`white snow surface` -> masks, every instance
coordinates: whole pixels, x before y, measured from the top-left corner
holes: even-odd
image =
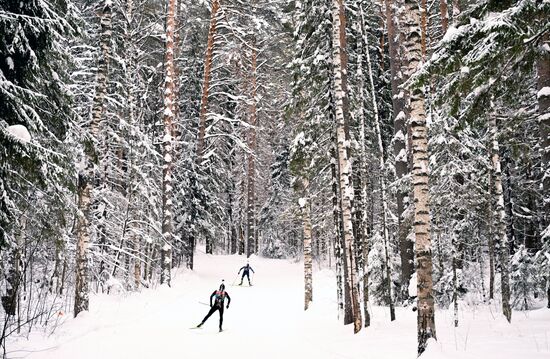
[[[6,62],[8,66],[8,67],[10,70],[14,70],[14,63],[13,59],[9,56],[6,58]]]
[[[539,99],[543,97],[550,97],[550,87],[547,86],[540,89],[537,94],[537,98]]]
[[[25,144],[30,142],[31,140],[31,136],[27,128],[23,125],[13,125],[6,128],[7,132],[14,136],[16,138],[21,142]]]
[[[335,281],[332,270],[314,267],[313,286],[313,303],[308,311],[303,312],[303,264],[282,260],[274,260],[251,257],[250,263],[254,270],[252,287],[234,285],[239,268],[247,262],[244,257],[207,255],[200,253],[196,256],[195,271],[180,270],[173,272],[172,287],[163,286],[134,293],[91,295],[90,312],[81,313],[75,320],[68,314],[54,333],[36,330],[26,339],[23,334],[20,338],[11,337],[7,344],[8,358],[51,359],[193,358],[302,359],[387,359],[416,358],[416,313],[409,308],[397,308],[397,321],[390,322],[387,308],[371,307],[372,326],[354,335],[352,325],[344,326],[337,318]],[[511,325],[499,313],[500,304],[496,302],[490,305],[473,307],[461,305],[458,328],[453,328],[453,311],[441,310],[436,311],[437,342],[431,342],[421,359],[515,359],[519,358],[540,359],[550,357],[550,310],[545,308],[526,312],[514,312]],[[224,332],[218,334],[218,313],[214,314],[201,329],[189,329],[199,323],[208,311],[209,296],[219,285],[224,278],[232,301],[224,316]]]
[[[417,274],[415,273],[413,273],[409,282],[408,290],[409,296],[413,297],[417,296]]]

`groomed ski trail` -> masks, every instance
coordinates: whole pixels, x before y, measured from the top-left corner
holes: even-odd
[[[344,326],[336,317],[336,295],[334,274],[329,269],[320,270],[314,262],[313,303],[307,312],[303,312],[303,263],[252,257],[249,262],[255,272],[252,287],[238,286],[240,278],[231,286],[239,270],[246,262],[245,257],[208,255],[200,252],[196,255],[194,271],[180,270],[173,272],[172,288],[163,286],[134,293],[91,295],[90,312],[81,313],[77,319],[62,317],[63,321],[53,334],[36,330],[28,337],[11,337],[7,346],[8,358],[49,359],[193,359],[217,358],[262,359],[416,359],[416,313],[409,308],[397,308],[397,321],[390,322],[387,308],[373,307],[371,327],[354,336],[352,325]],[[499,315],[499,302],[489,306],[467,307],[460,312],[460,328],[454,328],[452,311],[436,311],[438,342],[431,343],[421,359],[461,359],[468,358],[501,359],[518,358],[541,359],[550,357],[550,310],[544,308],[528,312],[514,312],[512,325]],[[225,279],[226,288],[231,297],[230,307],[224,311],[224,332],[218,332],[218,313],[214,313],[199,330],[192,330],[208,312],[209,295],[221,284],[221,279]]]

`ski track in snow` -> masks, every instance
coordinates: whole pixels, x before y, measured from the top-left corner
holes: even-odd
[[[21,338],[11,338],[7,345],[8,358],[53,359],[189,358],[310,359],[395,359],[416,358],[416,313],[409,308],[396,308],[397,321],[390,323],[388,308],[373,307],[371,327],[354,336],[352,325],[344,326],[336,319],[335,281],[331,270],[320,270],[314,262],[313,295],[314,301],[307,312],[303,312],[303,263],[252,257],[250,263],[255,272],[252,287],[231,286],[239,270],[246,262],[242,256],[209,256],[199,253],[196,257],[194,272],[181,270],[173,272],[172,289],[164,286],[135,293],[112,295],[91,295],[91,312],[81,313],[77,319],[68,319],[49,337],[38,330],[32,332],[28,340]],[[514,312],[511,325],[500,315],[498,303],[490,306],[471,307],[459,313],[460,327],[454,329],[452,311],[436,311],[436,324],[438,341],[431,344],[422,359],[504,359],[513,358],[550,359],[550,310],[544,308],[529,312]],[[201,329],[192,330],[208,312],[209,295],[221,284],[221,279],[225,279],[226,289],[233,300],[224,315],[224,332],[218,333],[218,312],[214,313]]]

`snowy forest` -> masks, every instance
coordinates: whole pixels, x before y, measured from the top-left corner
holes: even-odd
[[[240,264],[292,263],[300,290],[296,316],[315,308],[314,290],[330,288],[330,315],[349,338],[374,333],[379,322],[398,322],[404,315],[415,319],[406,331],[415,341],[408,358],[430,353],[430,346],[437,346],[439,326],[461,327],[461,313],[474,306],[493,308],[490,321],[504,320],[501,329],[535,311],[550,328],[550,1],[539,0],[0,0],[0,198],[1,350],[6,358],[15,340],[80,320],[79,313],[96,310],[93,297],[106,302],[117,296],[169,294],[180,276],[200,275],[203,262],[215,267],[231,257]],[[227,288],[237,306],[241,288]],[[215,275],[204,296],[224,277]],[[548,334],[545,343],[536,344],[550,354]],[[231,282],[238,267],[224,278]],[[365,346],[361,358],[372,357]]]

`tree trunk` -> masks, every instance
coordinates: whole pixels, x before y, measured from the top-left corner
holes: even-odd
[[[309,190],[309,180],[305,178],[302,179],[303,193],[304,197],[300,198],[299,204],[302,212],[303,230],[304,244],[303,242],[304,262],[304,271],[305,295],[304,310],[307,310],[312,299],[312,229],[310,213],[311,213],[311,204]]]
[[[213,0],[212,4],[210,24],[208,35],[206,55],[205,54],[204,71],[203,84],[200,108],[199,123],[197,146],[197,164],[200,165],[203,156],[205,136],[206,120],[208,105],[208,99],[210,87],[214,43],[217,27],[217,13],[220,7],[220,0]]]
[[[141,280],[141,264],[140,259],[139,261],[137,257],[141,254],[141,249],[139,237],[135,234],[133,234],[133,246],[134,254],[136,258],[133,259],[133,276],[135,289],[139,289],[140,288]]]
[[[16,316],[17,313],[18,323],[21,319],[19,313],[20,307],[19,295],[21,285],[24,285],[24,277],[22,271],[22,258],[23,240],[26,224],[26,214],[23,214],[20,219],[20,223],[16,224],[18,228],[15,237],[15,242],[10,245],[8,257],[8,269],[5,277],[6,279],[6,294],[2,298],[2,305],[5,312],[8,316]],[[5,339],[3,335],[1,339]],[[17,332],[19,333],[19,327]]]
[[[539,58],[537,62],[537,92],[539,123],[539,129],[541,141],[542,161],[542,167],[541,171],[543,175],[542,184],[542,210],[541,227],[545,234],[543,237],[543,244],[545,240],[549,249],[550,247],[550,152],[550,52],[546,47],[550,46],[550,35],[547,31],[542,37],[541,42]],[[547,275],[547,307],[550,308],[550,271]]]
[[[77,230],[76,258],[75,291],[74,316],[76,317],[82,311],[87,311],[89,308],[89,271],[88,254],[89,236],[91,209],[91,198],[90,198],[92,186],[91,181],[93,181],[92,176],[79,175],[78,184],[78,204],[79,212]]]
[[[453,10],[452,8],[453,21],[456,21],[456,17],[459,15],[460,15],[461,10],[460,9],[460,0],[453,0]]]
[[[338,212],[339,216],[340,235],[339,240],[340,253],[342,261],[342,284],[344,307],[344,324],[347,325],[353,323],[354,319],[350,285],[349,272],[348,268],[350,267],[349,259],[344,235],[342,198],[340,188],[338,190],[338,204],[339,208]],[[340,175],[340,166],[338,163],[338,177],[337,182],[339,188]],[[335,153],[338,153],[337,149]]]
[[[420,12],[421,39],[421,50],[422,60],[424,60],[427,52],[427,37],[428,17],[427,0],[420,0],[421,5]]]
[[[196,231],[192,230],[187,233],[186,244],[186,267],[191,270],[195,269],[194,268],[194,254],[196,238],[195,237],[195,232]],[[190,219],[190,223],[194,223],[195,221],[195,214],[192,214]]]
[[[394,150],[396,180],[398,183],[396,194],[398,226],[397,231],[401,264],[401,297],[405,300],[408,296],[408,284],[414,269],[413,243],[407,239],[409,229],[409,225],[403,217],[406,209],[405,198],[407,197],[408,191],[403,182],[408,172],[408,159],[406,141],[407,126],[406,125],[406,91],[402,88],[403,80],[403,73],[401,70],[401,60],[399,54],[399,45],[397,41],[397,37],[399,33],[396,28],[392,0],[385,0],[386,8],[386,23],[388,35],[391,80],[394,134]]]
[[[349,156],[349,150],[350,142],[346,135],[346,119],[349,115],[349,110],[346,105],[347,87],[345,76],[347,69],[346,46],[346,33],[345,16],[343,0],[333,0],[333,8],[332,15],[333,25],[333,62],[334,78],[333,82],[334,86],[337,136],[338,158],[340,171],[339,176],[339,185],[341,201],[343,225],[343,234],[345,242],[344,253],[348,259],[347,274],[347,278],[350,289],[351,305],[354,323],[354,333],[360,332],[362,325],[362,320],[359,306],[355,270],[354,241],[352,223],[352,204],[353,186],[351,182],[352,174],[352,165]]]
[[[172,181],[173,163],[173,149],[174,143],[173,139],[175,114],[176,110],[176,93],[175,88],[176,80],[175,76],[174,51],[175,15],[177,0],[169,0],[168,5],[166,25],[165,76],[164,101],[164,136],[162,140],[163,156],[162,201],[162,232],[163,242],[161,250],[161,274],[160,283],[170,285],[171,279],[172,249],[173,238],[172,207],[172,197],[173,185]]]
[[[238,240],[235,221],[233,213],[235,186],[234,179],[231,179],[230,186],[228,193],[228,205],[229,227],[229,234],[230,238],[229,243],[229,254],[237,254],[237,244]],[[234,166],[233,157],[233,153],[230,162],[231,167],[230,174]]]
[[[335,267],[337,290],[337,296],[338,318],[340,318],[344,313],[343,283],[342,246],[341,247],[342,237],[340,208],[338,198],[338,175],[337,170],[336,145],[336,141],[333,139],[333,146],[331,150],[332,199],[333,205],[334,239],[334,247]]]
[[[100,15],[101,32],[100,37],[101,54],[98,61],[98,67],[96,79],[96,87],[91,111],[90,132],[91,142],[87,144],[85,149],[86,161],[86,169],[78,174],[78,205],[79,211],[76,235],[77,235],[76,254],[75,293],[74,314],[75,318],[81,311],[87,311],[89,307],[89,274],[88,251],[91,211],[91,196],[93,184],[97,176],[98,155],[96,147],[99,133],[99,128],[105,112],[105,100],[107,93],[107,86],[109,75],[110,46],[112,29],[111,1],[105,0],[102,4]]]
[[[449,23],[448,13],[448,9],[447,0],[440,0],[440,14],[441,18],[442,34],[444,35],[447,31]]]
[[[364,24],[365,22],[363,12],[362,3],[359,3],[360,20],[357,29],[359,36],[357,43],[357,70],[359,106],[357,115],[360,123],[360,133],[359,137],[360,155],[358,163],[359,173],[360,194],[358,202],[358,206],[360,207],[357,232],[358,236],[356,240],[361,241],[362,269],[361,267],[363,293],[364,325],[366,327],[370,326],[370,315],[368,305],[369,298],[368,283],[368,244],[368,235],[367,230],[368,226],[367,207],[367,189],[368,181],[367,166],[368,162],[367,153],[367,144],[365,120],[364,109],[365,104],[364,91],[363,53],[368,53],[368,43],[365,34]],[[383,35],[380,40],[383,41]]]
[[[486,300],[486,290],[484,266],[483,250],[483,246],[481,244],[478,246],[477,255],[477,259],[479,266],[479,272],[481,279],[481,285],[483,301],[485,304]],[[482,237],[481,236],[481,231],[479,228],[482,226],[479,226],[477,232],[478,238]]]
[[[429,338],[436,338],[434,299],[432,294],[433,288],[430,230],[430,214],[428,178],[429,178],[426,118],[423,93],[420,89],[414,89],[410,94],[410,107],[412,139],[413,171],[412,170],[413,193],[415,206],[414,217],[414,229],[416,241],[417,278],[418,306],[417,330],[418,334],[418,355],[425,351]],[[408,77],[414,74],[422,60],[423,54],[420,24],[421,18],[416,0],[405,0],[404,23],[407,35],[405,45],[408,67]]]
[[[456,240],[459,234],[454,231],[451,238],[452,263],[452,274],[453,292],[452,299],[453,305],[453,309],[454,327],[458,327],[458,292],[457,287],[458,283],[457,279],[457,251]]]
[[[248,135],[248,146],[249,152],[247,156],[247,236],[247,257],[256,252],[255,244],[256,240],[255,225],[255,176],[256,136],[257,115],[256,102],[256,67],[257,55],[255,47],[256,45],[256,40],[254,35],[251,36],[251,66],[250,91],[249,99],[250,103],[249,112],[250,119],[249,123],[250,127]]]
[[[379,176],[381,192],[382,210],[382,234],[384,242],[386,285],[387,295],[389,303],[391,321],[395,320],[395,311],[393,299],[391,274],[388,245],[389,245],[388,223],[387,218],[388,208],[385,175],[385,170],[384,151],[381,134],[377,99],[370,56],[370,54],[368,50],[369,46],[368,38],[363,35],[363,39],[367,51],[365,51],[367,61],[368,75],[371,92],[371,98],[374,115],[374,119],[375,135],[377,140],[378,148]],[[361,23],[364,23],[362,7],[360,6]],[[364,120],[362,120],[362,136],[364,136]]]
[[[495,265],[494,261],[495,257],[494,234],[494,215],[492,199],[493,199],[493,174],[491,170],[489,173],[488,188],[488,201],[487,207],[488,237],[489,271],[489,298],[490,300],[494,299],[494,283]]]
[[[54,293],[60,295],[62,294],[64,278],[62,273],[66,264],[66,247],[64,237],[60,236],[55,239],[55,260],[54,269],[50,281],[50,293]]]
[[[138,126],[136,119],[136,93],[137,89],[136,80],[136,68],[137,50],[134,43],[133,35],[136,28],[133,0],[127,0],[126,7],[125,40],[128,47],[128,61],[125,72],[127,89],[128,103],[127,111],[128,123],[133,127]],[[128,265],[127,271],[128,281],[127,283],[130,287],[130,277],[133,271],[133,282],[135,290],[139,288],[141,275],[141,264],[138,258],[140,251],[140,238],[136,233],[140,226],[136,224],[129,224],[128,232],[130,233],[131,237],[128,244],[129,248],[126,258]],[[128,134],[130,146],[129,152],[126,159],[127,163],[127,186],[128,190],[127,195],[128,209],[133,208],[128,219],[140,217],[134,203],[132,203],[132,197],[135,193],[133,192],[132,183],[135,177],[135,164],[139,161],[136,136],[132,133]],[[123,177],[120,182],[124,181]],[[131,267],[133,262],[133,270]]]
[[[509,322],[511,321],[510,295],[509,278],[509,257],[508,240],[506,232],[505,212],[504,203],[504,198],[502,182],[502,177],[496,119],[495,115],[490,115],[489,119],[492,143],[492,152],[491,156],[494,182],[494,191],[496,202],[496,227],[499,246],[499,252],[501,272],[501,283],[502,305],[502,310],[504,315]]]
[[[145,246],[145,250],[144,254],[145,260],[143,273],[143,277],[142,277],[144,281],[147,281],[149,277],[150,266],[151,260],[151,243],[146,242]]]
[[[239,236],[239,240],[238,253],[239,255],[243,255],[245,252],[245,244],[244,231],[242,227],[242,225],[240,225],[239,228],[240,235]]]

